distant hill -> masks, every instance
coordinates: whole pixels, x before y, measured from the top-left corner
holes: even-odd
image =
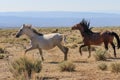
[[[68,27],[80,22],[82,18],[83,19],[84,18],[91,22],[91,26],[120,26],[120,14],[105,13],[101,13],[85,12],[58,12],[52,11],[54,12],[0,12],[0,27],[19,27],[23,24],[25,23],[32,24],[35,26],[44,27],[64,27],[68,26]]]

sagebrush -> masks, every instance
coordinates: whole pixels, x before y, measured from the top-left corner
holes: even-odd
[[[22,76],[24,77],[21,77],[26,79],[27,78],[31,78],[32,74],[35,73],[39,73],[41,71],[42,67],[41,60],[37,59],[34,60],[27,57],[22,57],[18,59],[13,61],[12,63],[11,61],[11,65],[10,70],[13,74],[15,78],[19,78]]]
[[[66,71],[70,72],[75,71],[75,66],[72,62],[66,61],[64,61],[59,64],[60,71]]]

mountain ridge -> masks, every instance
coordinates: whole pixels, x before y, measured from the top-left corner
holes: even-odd
[[[73,25],[79,23],[83,18],[91,22],[91,26],[120,26],[120,14],[110,13],[104,13],[88,12],[64,12],[60,11],[58,12],[52,11],[54,12],[50,11],[51,12],[47,11],[48,12],[44,11],[46,12],[0,12],[0,26],[7,27],[18,27],[25,23],[30,24],[32,24],[36,26],[43,27],[59,27],[63,26],[64,27],[68,26],[68,27]]]

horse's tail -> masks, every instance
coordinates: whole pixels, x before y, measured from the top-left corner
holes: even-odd
[[[66,38],[67,35],[63,35],[63,41],[65,45],[67,43]]]
[[[114,35],[117,41],[118,50],[120,47],[120,40],[118,35],[116,34],[118,33],[112,32],[112,35]]]

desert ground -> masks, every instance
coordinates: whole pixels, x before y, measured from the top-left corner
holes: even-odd
[[[58,32],[66,35],[67,43],[63,44],[69,48],[68,57],[68,61],[73,62],[73,63],[75,66],[75,71],[71,72],[61,72],[59,68],[59,63],[61,63],[63,61],[64,57],[63,53],[56,47],[53,49],[46,51],[47,50],[43,50],[43,55],[45,59],[46,60],[42,62],[42,69],[40,73],[36,74],[37,76],[42,77],[43,80],[116,80],[120,80],[120,73],[117,73],[111,72],[110,65],[112,63],[116,63],[116,62],[120,63],[120,49],[116,49],[117,54],[117,58],[114,58],[113,51],[112,47],[109,44],[109,50],[106,52],[107,56],[108,56],[106,61],[96,61],[94,57],[94,56],[96,53],[96,51],[102,49],[100,50],[105,51],[103,44],[102,44],[98,46],[93,46],[95,49],[95,51],[92,51],[92,55],[89,59],[88,56],[88,51],[83,50],[83,54],[81,57],[79,51],[79,46],[83,44],[82,41],[83,37],[82,39],[80,32],[76,30],[75,31],[71,31],[71,28],[67,27],[69,28],[59,28],[58,27]],[[24,56],[24,53],[25,49],[29,47],[29,42],[30,42],[27,36],[24,35],[19,38],[15,38],[15,34],[17,33],[18,29],[0,29],[0,48],[4,49],[7,52],[3,53],[0,53],[0,54],[5,56],[0,59],[0,80],[14,80],[13,74],[10,72],[9,67],[10,62],[22,56]],[[92,31],[96,32],[103,31],[107,30],[116,32],[119,36],[120,38],[120,27],[106,27],[102,28],[93,28]],[[37,29],[40,33],[47,34],[51,33],[57,29],[57,28],[37,28]],[[38,54],[38,50],[32,50],[27,53],[26,56],[29,56],[33,58],[33,59],[38,58],[40,58],[40,55]],[[99,69],[98,70],[98,65],[100,64],[103,63],[107,64],[108,68],[107,70],[103,71]],[[115,45],[116,44],[116,40],[114,40]],[[44,79],[43,78],[44,76]]]

